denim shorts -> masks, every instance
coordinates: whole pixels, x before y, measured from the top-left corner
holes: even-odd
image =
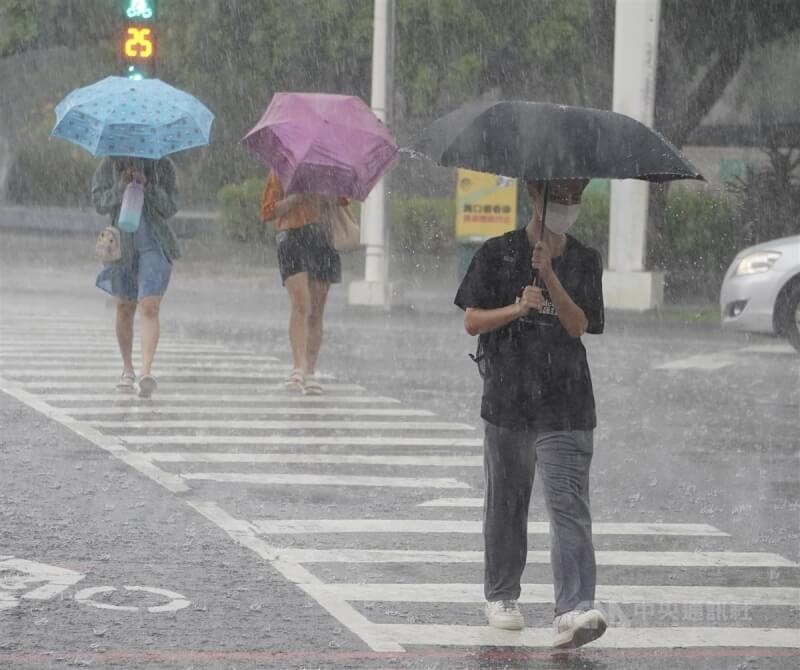
[[[108,265],[97,275],[96,286],[114,296],[128,301],[135,302],[147,297],[160,297],[165,294],[170,280],[172,265],[160,247],[156,246],[145,250],[134,252],[134,261],[132,269]]]

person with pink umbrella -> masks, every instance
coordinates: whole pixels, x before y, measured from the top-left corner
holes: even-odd
[[[352,96],[316,93],[276,93],[259,122],[242,140],[271,170],[265,190],[261,213],[262,222],[275,222],[279,270],[291,302],[289,333],[294,368],[286,382],[286,388],[317,396],[324,391],[315,374],[323,333],[323,316],[330,285],[341,281],[341,260],[334,244],[332,230],[338,217],[349,214],[346,208],[351,199],[363,200],[396,159],[398,148],[391,133],[360,98]]]
[[[311,194],[285,194],[279,177],[272,171],[267,179],[261,211],[262,223],[274,220],[277,233],[276,237],[279,269],[282,282],[287,290],[291,305],[289,337],[294,367],[285,383],[287,390],[302,391],[306,395],[320,395],[324,391],[314,372],[322,341],[324,312],[330,285],[341,282],[341,260],[337,251],[330,245],[324,219],[332,204],[331,199]],[[346,206],[350,202],[345,198],[338,198],[337,205]]]

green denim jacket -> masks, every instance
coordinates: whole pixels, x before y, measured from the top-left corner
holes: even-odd
[[[143,209],[143,216],[149,221],[154,236],[159,243],[167,258],[171,261],[180,257],[181,253],[177,238],[167,221],[177,210],[176,170],[169,159],[163,158],[151,163],[146,171],[147,179]],[[98,166],[92,179],[92,198],[96,211],[101,214],[110,214],[112,218],[111,225],[117,227],[118,219],[125,187],[121,180],[121,171],[119,162],[109,157],[105,157]],[[134,255],[134,234],[120,231],[121,258],[110,265],[132,268]]]

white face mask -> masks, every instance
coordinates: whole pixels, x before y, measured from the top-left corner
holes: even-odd
[[[545,227],[555,234],[564,234],[577,220],[580,210],[580,203],[568,205],[554,202],[548,202],[546,208]]]

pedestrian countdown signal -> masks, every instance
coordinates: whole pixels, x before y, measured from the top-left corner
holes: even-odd
[[[141,79],[147,76],[155,76],[157,48],[156,36],[153,24],[156,12],[155,0],[125,0],[123,7],[124,26],[122,36],[122,56],[125,63],[127,77],[134,79]]]

